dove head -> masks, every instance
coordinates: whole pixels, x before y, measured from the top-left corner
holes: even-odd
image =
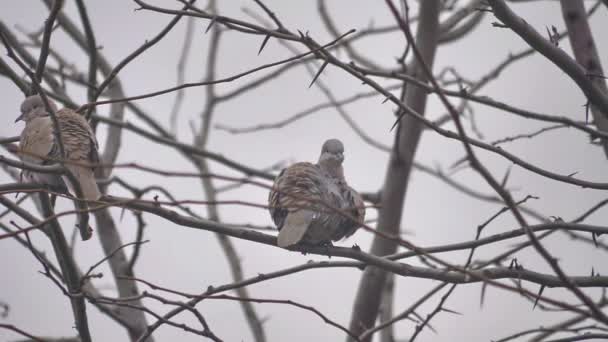
[[[344,146],[340,140],[336,139],[329,139],[323,144],[321,154],[318,163],[321,168],[330,176],[334,178],[342,179],[344,178],[343,173],[342,163],[344,159]]]
[[[21,112],[20,116],[14,121],[17,122],[21,120],[27,122],[38,117],[48,116],[49,114],[46,108],[42,99],[39,95],[33,95],[26,98],[22,103],[20,108]],[[49,100],[49,104],[53,111],[57,111],[57,107],[53,102]]]

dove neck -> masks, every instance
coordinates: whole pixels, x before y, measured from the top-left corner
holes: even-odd
[[[343,169],[342,164],[336,161],[332,160],[320,160],[318,164],[322,171],[328,175],[329,177],[341,180],[345,179],[344,178],[344,173]]]

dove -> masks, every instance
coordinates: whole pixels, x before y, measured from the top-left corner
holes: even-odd
[[[314,164],[307,162],[298,162],[282,170],[275,180],[268,197],[269,211],[272,219],[279,231],[277,245],[284,248],[299,243],[315,245],[331,245],[331,241],[337,241],[351,235],[364,223],[365,209],[361,196],[346,183],[342,164],[344,159],[344,147],[341,141],[336,139],[329,139],[323,143],[318,163]]]
[[[99,164],[98,144],[94,134],[86,119],[71,109],[65,108],[58,110],[55,104],[49,100],[49,105],[55,113],[58,122],[65,155],[64,164],[77,181],[82,192],[84,200],[98,200],[101,194],[95,179],[94,164]],[[56,163],[61,159],[61,155],[54,131],[55,127],[40,95],[34,95],[26,98],[21,105],[21,114],[14,122],[23,120],[26,124],[20,136],[19,151],[20,157],[23,161],[41,165]],[[28,180],[48,185],[52,187],[67,188],[75,194],[74,188],[71,183],[69,177],[25,171],[24,176]]]

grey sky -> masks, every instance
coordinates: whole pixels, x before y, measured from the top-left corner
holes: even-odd
[[[316,160],[323,140],[338,137],[346,144],[346,178],[359,191],[376,191],[382,184],[388,155],[366,144],[354,134],[333,109],[326,109],[282,129],[239,135],[213,130],[208,148],[256,168],[265,168],[279,161]],[[212,233],[180,227],[148,215],[145,246],[135,272],[139,278],[193,294],[231,281],[227,263]],[[48,279],[37,272],[42,268],[27,250],[9,239],[0,241],[0,300],[12,305],[9,317],[2,320],[43,336],[71,336],[75,334],[69,302]],[[446,306],[465,315],[440,314],[431,322],[438,334],[425,330],[419,341],[488,341],[522,330],[552,323],[567,315],[532,310],[532,304],[516,295],[490,287],[482,310],[479,305],[480,285],[459,286]],[[411,241],[422,247],[474,239],[476,227],[499,209],[498,205],[483,203],[455,191],[434,178],[415,172],[407,194],[403,225]],[[536,55],[514,65],[480,93],[524,108],[583,121],[585,99],[574,83],[542,56]],[[240,127],[276,121],[327,100],[317,88],[307,88],[311,78],[301,66],[264,87],[220,106],[213,119],[215,123]],[[252,297],[289,299],[313,306],[335,321],[347,326],[361,272],[353,269],[324,269],[303,272],[250,287]],[[578,131],[559,129],[535,139],[506,144],[505,148],[527,161],[562,174],[576,173],[585,180],[605,181],[608,168],[603,152]],[[101,51],[114,65],[164,27],[171,17],[145,11],[134,11],[136,5],[126,0],[86,1]],[[435,71],[454,65],[464,77],[475,80],[505,58],[509,52],[518,52],[528,46],[511,31],[490,26],[496,19],[490,14],[468,39],[439,47]],[[541,198],[528,203],[543,213],[570,219],[606,197],[605,193],[547,180],[516,166],[508,183],[517,200],[531,194]],[[128,95],[135,95],[176,85],[176,69],[186,24],[184,19],[166,38],[121,71],[120,77]],[[342,341],[345,334],[326,324],[311,313],[284,305],[256,304],[257,311],[267,319],[265,326],[270,341]],[[218,77],[224,77],[291,55],[273,38],[260,56],[256,55],[262,39],[229,31],[222,40]],[[298,254],[246,241],[235,240],[247,277],[323,258]],[[133,162],[173,170],[193,170],[191,165],[172,150],[125,132],[119,162]],[[560,257],[560,265],[575,275],[589,275],[593,266],[596,272],[608,273],[605,255],[585,245],[557,235],[546,241],[551,251]],[[207,300],[198,306],[215,333],[226,341],[251,341],[251,337],[237,302]],[[329,6],[341,30],[393,23],[388,10],[381,2],[334,0]],[[393,107],[376,97],[346,107],[350,115],[374,138],[390,146],[392,139]],[[321,43],[330,39],[316,11],[316,2],[267,0],[268,4],[290,29],[307,31]],[[491,108],[475,105],[475,117],[486,142],[519,133],[530,133],[544,126]],[[465,155],[461,144],[426,131],[417,153],[417,161],[446,168]],[[12,29],[18,24],[29,31],[38,30],[49,13],[39,0],[3,2],[0,19]],[[137,185],[161,184],[183,199],[204,199],[199,180],[160,177],[122,168],[117,172]],[[540,1],[511,7],[541,32],[553,24],[561,31],[564,26],[557,1]],[[0,120],[0,136],[18,135],[23,125],[13,123],[23,96],[9,80],[0,77],[0,99],[4,114]],[[370,57],[391,68],[404,43],[401,33],[365,40],[356,47]],[[187,89],[179,124],[180,141],[191,142],[190,120],[198,124],[204,98],[204,88]],[[204,74],[208,36],[203,34],[207,21],[198,21],[186,81],[199,81]],[[431,288],[433,281],[397,277],[395,309],[398,313]],[[321,78],[341,98],[370,89],[343,72],[328,66]],[[127,340],[125,331],[89,305],[90,325],[94,340]],[[270,224],[270,217],[264,209],[227,205],[219,210],[224,222]],[[608,12],[604,6],[591,20],[602,63],[608,69]],[[86,70],[87,59],[59,28],[52,37],[52,45],[81,70]],[[137,102],[167,127],[174,93]],[[103,257],[96,235],[91,241],[77,244],[76,259],[83,270]],[[266,191],[249,186],[223,194],[220,198],[266,203]],[[253,1],[225,1],[220,1],[220,13],[253,21],[241,11],[242,6],[259,12]],[[496,177],[500,179],[511,163],[495,155],[478,152]],[[165,326],[157,331],[157,340],[196,341],[199,337]],[[516,255],[526,268],[550,273],[548,266],[531,250]],[[454,177],[489,194],[491,190],[474,171],[462,170]],[[509,214],[503,216],[487,227],[485,235],[517,228]],[[120,224],[124,243],[135,239],[134,217],[126,212]],[[361,230],[340,245],[349,246],[355,243],[367,250],[373,236]],[[109,269],[104,265],[100,270],[107,276],[94,282],[108,295],[115,295]],[[480,260],[498,254],[498,247],[510,247],[512,242],[478,250],[475,256]],[[415,329],[411,321],[396,324],[396,336],[408,338]],[[433,119],[441,116],[445,111],[433,97],[426,114]],[[53,254],[45,236],[39,232],[32,235],[35,244]],[[546,289],[545,294],[557,299],[574,300],[565,291]],[[590,223],[604,224],[608,218],[605,209],[589,218]],[[253,79],[256,75],[217,88],[220,93]],[[70,86],[69,91],[80,102],[86,102],[86,92]],[[456,264],[466,260],[463,253],[441,255]],[[18,336],[0,329],[0,340],[14,340]],[[438,298],[419,309],[421,316],[432,310]],[[170,308],[148,301],[152,309],[162,313]],[[66,11],[77,19],[74,3],[68,0]],[[73,219],[63,219],[65,230],[70,233]],[[226,172],[225,168],[213,163],[213,172]],[[71,209],[71,203],[61,199],[60,208]],[[119,195],[128,195],[115,186],[109,192]],[[571,53],[566,39],[559,46]],[[104,141],[105,129],[98,132],[99,142]],[[191,323],[191,317],[183,315],[178,318]],[[167,7],[173,1],[155,1]],[[2,172],[0,182],[11,181]],[[99,107],[99,112],[106,115],[108,107]],[[130,113],[125,119],[139,123]],[[117,220],[121,210],[113,209]],[[597,298],[599,291],[588,291]],[[203,215],[204,207],[195,207]]]

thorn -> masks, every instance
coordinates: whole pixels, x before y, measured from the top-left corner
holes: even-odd
[[[434,333],[437,334],[437,332],[435,328],[431,325],[429,321],[422,318],[417,312],[413,311],[412,314],[421,322],[426,322],[426,326]]]
[[[596,238],[596,234],[597,233],[593,232],[590,234],[592,235],[592,239],[596,248],[598,247],[598,243]]]
[[[570,178],[574,176],[580,172],[578,171],[572,173],[566,176],[568,177],[569,178]]]
[[[124,206],[121,211],[119,221],[122,222],[122,220],[123,220],[126,209]]]
[[[217,20],[217,16],[214,16],[209,23],[206,29],[205,30],[205,34],[208,33],[208,32],[215,23]]]
[[[538,303],[539,299],[541,296],[545,288],[545,285],[541,285],[541,287],[540,288],[537,296],[534,303],[533,310],[534,310]]]
[[[485,295],[487,284],[486,282],[483,282],[481,290],[480,301],[480,308],[483,308],[484,301]]]
[[[271,36],[270,35],[266,35],[259,49],[258,54],[259,56],[260,54],[266,45]]]
[[[510,164],[501,182],[501,187],[505,187],[510,176],[511,171],[512,169],[512,165],[514,164]]]
[[[396,120],[391,127],[389,131],[392,131],[399,123],[402,118],[405,114],[405,112],[401,110],[400,109],[397,115],[398,116]]]
[[[329,63],[326,59],[318,71],[309,85],[308,88],[310,88],[318,78],[321,74],[328,64]]]
[[[457,160],[451,165],[449,167],[450,170],[453,170],[458,167],[462,164],[468,161],[468,155]]]
[[[463,315],[462,313],[449,309],[448,309],[444,307],[445,308],[440,309],[443,311],[454,314],[459,315]]]
[[[417,319],[413,317],[410,317],[409,315],[404,318],[412,322],[417,324],[417,327],[420,322],[421,324],[420,320]]]
[[[429,323],[427,321],[427,326],[433,333],[437,334],[437,330]]]
[[[390,99],[391,98],[387,97],[382,101],[382,105],[383,104],[390,100]]]
[[[549,41],[555,46],[557,47],[559,45],[558,36],[557,30],[556,30],[555,26],[552,26],[553,34],[550,30],[548,26],[546,26],[547,33],[549,37]]]

